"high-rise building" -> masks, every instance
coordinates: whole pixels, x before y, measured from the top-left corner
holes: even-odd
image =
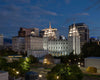
[[[35,37],[29,36],[30,37],[25,37],[25,47],[26,51],[29,50],[44,50],[43,47],[43,38],[39,37]]]
[[[80,37],[80,46],[82,47],[84,44],[85,43],[89,41],[89,30],[87,25],[83,23],[76,23],[75,26],[78,30]],[[73,24],[69,26],[69,29],[72,29],[74,24]]]
[[[31,45],[29,45],[29,44],[32,44],[32,43],[29,43],[29,44],[27,43],[29,38],[29,39],[30,42],[33,41],[33,38],[32,38],[32,40],[31,40],[31,37],[34,37],[34,40],[36,40],[35,37],[39,37],[39,29],[38,28],[20,28],[20,30],[18,31],[18,36],[16,36],[12,38],[12,49],[17,52],[26,52],[28,50],[28,48],[30,48],[31,47]],[[30,36],[32,36],[30,37]],[[34,43],[35,44],[35,43]],[[28,45],[27,44],[28,44]]]
[[[16,52],[25,52],[25,38],[24,37],[20,37],[16,36],[12,38],[12,50]]]
[[[76,27],[75,28],[75,23],[72,28],[69,29],[68,40],[69,48],[69,52],[72,52],[72,50],[74,54],[80,54],[80,36],[78,31]]]
[[[33,36],[39,36],[39,29],[37,28],[20,28],[19,32],[18,33],[19,38],[20,37],[24,37],[32,35]]]
[[[4,40],[3,42],[3,36],[4,35],[0,34],[0,46],[3,46],[4,42],[3,44]]]
[[[49,24],[49,28],[44,29],[40,31],[40,35],[44,37],[48,37],[50,39],[58,39],[59,38],[59,34],[57,29],[55,28],[51,28],[51,24]]]

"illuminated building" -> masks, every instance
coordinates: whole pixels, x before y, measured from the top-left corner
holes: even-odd
[[[75,28],[75,23],[72,28],[70,28],[68,36],[68,40],[69,48],[69,52],[72,52],[72,50],[74,54],[80,54],[80,36],[78,31],[76,27]]]
[[[85,43],[89,41],[89,30],[87,25],[83,23],[76,23],[75,26],[77,29],[79,33],[80,37],[80,46],[82,47],[84,44]],[[73,24],[74,25],[73,23],[70,27],[69,25],[69,29],[73,28]]]
[[[43,29],[41,32],[41,36],[45,37],[49,37],[49,39],[55,39],[59,38],[58,30],[55,28],[51,28],[51,24],[49,24],[49,28]]]
[[[44,37],[43,40],[43,46],[44,50],[48,50],[49,54],[53,55],[54,56],[59,56],[68,55],[72,52],[75,54],[80,54],[80,38],[77,28],[75,26],[74,24],[73,27],[69,30],[68,39],[67,41],[66,38],[62,37],[64,38],[58,39],[51,39],[48,37]]]
[[[43,47],[43,38],[39,37],[35,37],[29,36],[30,37],[25,37],[25,48],[27,52],[28,49],[33,50],[44,50]]]
[[[45,50],[48,50],[49,54],[53,55],[54,56],[61,56],[69,54],[68,51],[68,41],[66,40],[59,40],[61,39],[53,40],[49,40],[48,38],[44,38],[44,41],[43,46]]]
[[[39,58],[44,56],[49,52],[45,50],[44,51],[43,44],[43,38],[39,37],[35,37],[29,36],[31,37],[25,37],[25,42],[26,40],[25,45],[25,51],[27,51],[27,56],[32,55]]]
[[[68,55],[69,53],[69,52],[68,49],[69,51],[68,40],[64,39],[65,40],[59,39],[52,40],[48,38],[43,38],[43,46],[44,50],[48,50],[48,53],[52,55],[53,56],[59,56]]]

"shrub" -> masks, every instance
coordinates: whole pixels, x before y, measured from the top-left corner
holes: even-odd
[[[88,72],[93,73],[97,73],[97,68],[95,67],[89,67],[85,70]]]

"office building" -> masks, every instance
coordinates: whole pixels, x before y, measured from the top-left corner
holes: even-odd
[[[25,52],[25,38],[24,37],[20,37],[16,36],[12,38],[12,50],[16,52]]]
[[[25,49],[27,52],[27,49],[34,50],[44,50],[43,47],[43,38],[39,37],[35,37],[29,36],[30,37],[25,37]]]
[[[0,34],[0,46],[3,46],[4,42],[3,40],[3,36],[4,35]]]

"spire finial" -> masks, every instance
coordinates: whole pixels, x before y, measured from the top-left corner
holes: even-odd
[[[75,23],[73,23],[73,27],[75,27]]]
[[[51,29],[51,22],[49,22],[49,29]]]

